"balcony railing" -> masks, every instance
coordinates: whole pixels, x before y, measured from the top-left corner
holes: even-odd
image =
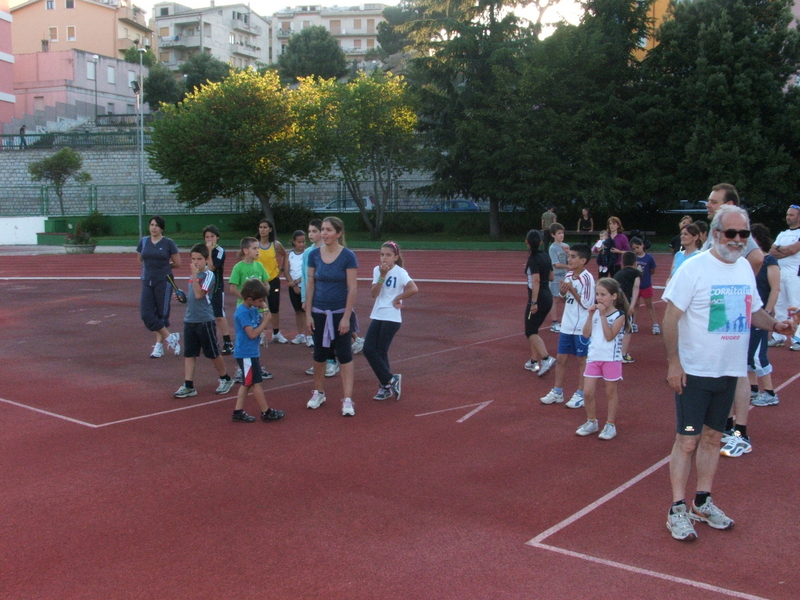
[[[276,34],[279,39],[284,38],[284,39],[289,37],[294,33],[292,30],[288,29],[278,29]]]
[[[234,30],[246,32],[256,35],[261,35],[263,29],[258,25],[254,25],[250,24],[238,19],[233,19],[231,22],[231,26]]]
[[[92,133],[61,133],[27,134],[23,137],[19,135],[0,135],[0,151],[47,149],[67,147],[79,148],[84,147],[136,147],[138,143],[138,132],[134,130],[127,132]],[[149,134],[145,131],[144,142],[148,146],[151,142]]]

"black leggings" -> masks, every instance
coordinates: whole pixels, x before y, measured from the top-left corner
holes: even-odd
[[[391,380],[393,375],[390,368],[388,353],[389,348],[395,335],[402,325],[398,322],[377,320],[372,320],[365,337],[363,353],[373,370],[381,385],[387,385]]]

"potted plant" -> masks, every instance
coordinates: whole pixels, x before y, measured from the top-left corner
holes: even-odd
[[[65,252],[69,254],[73,254],[94,253],[97,244],[97,240],[91,237],[90,233],[83,228],[81,222],[77,222],[73,232],[67,235],[64,241]]]

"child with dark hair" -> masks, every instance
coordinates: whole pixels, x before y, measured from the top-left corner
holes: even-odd
[[[219,375],[219,381],[215,393],[226,394],[233,385],[233,381],[228,374],[219,350],[214,319],[214,313],[209,296],[210,291],[214,289],[215,274],[208,268],[209,251],[205,244],[196,244],[190,250],[190,271],[191,275],[187,292],[187,302],[184,323],[184,384],[172,395],[176,398],[185,398],[198,395],[194,383],[197,360],[201,352],[212,361]]]
[[[223,337],[223,342],[221,352],[224,356],[233,353],[233,345],[224,308],[224,275],[226,255],[225,250],[219,245],[220,233],[219,229],[213,225],[208,225],[203,230],[204,241],[208,248],[210,261],[208,268],[214,275],[214,288],[211,294],[211,303],[214,313],[216,325]]]
[[[554,223],[550,228],[551,239],[553,240],[548,251],[553,270],[553,279],[549,283],[550,291],[554,297],[559,299],[553,302],[552,315],[552,322],[550,331],[556,333],[560,332],[559,309],[559,303],[562,302],[559,296],[560,285],[567,271],[567,254],[569,247],[564,241],[565,231],[565,227],[559,223]]]
[[[305,248],[305,233],[301,230],[297,230],[293,233],[292,240],[292,248],[288,253],[288,262],[287,267],[284,272],[288,287],[290,301],[295,312],[297,334],[295,338],[291,340],[291,343],[297,345],[307,343],[307,337],[304,333],[305,329],[305,314],[301,291],[303,263],[303,259]]]
[[[636,265],[641,273],[639,296],[643,301],[649,312],[652,323],[652,331],[653,335],[658,335],[662,333],[657,318],[652,298],[654,294],[652,282],[652,275],[655,271],[657,265],[653,256],[645,251],[644,243],[638,238],[631,239],[631,246],[636,256]],[[637,308],[636,304],[632,304],[632,313],[634,321],[631,326],[632,332],[636,333],[638,328],[635,322],[635,317]]]
[[[261,418],[264,422],[279,420],[285,416],[285,412],[268,407],[262,385],[262,369],[259,362],[260,356],[259,337],[270,323],[269,312],[267,318],[262,318],[262,314],[267,308],[267,288],[258,278],[245,281],[241,289],[241,304],[237,307],[234,317],[236,333],[234,356],[242,373],[242,383],[239,389],[236,403],[232,418],[236,422],[255,422],[255,417],[249,415],[243,410],[247,395],[252,391],[261,411]]]
[[[625,252],[622,257],[622,268],[612,278],[618,282],[621,292],[624,296],[630,307],[628,317],[632,312],[632,307],[638,301],[642,275],[641,271],[637,267],[637,258],[635,252]],[[628,353],[632,328],[628,328],[625,335],[622,346],[622,363],[627,364],[635,361]]]
[[[525,268],[525,273],[527,280],[527,292],[528,298],[525,314],[525,334],[529,342],[530,350],[530,359],[525,363],[524,368],[538,374],[541,378],[554,366],[556,359],[549,355],[544,342],[538,333],[553,305],[553,296],[550,286],[553,276],[553,267],[549,258],[540,248],[542,240],[539,231],[533,229],[528,232],[525,242],[529,250],[529,255]]]

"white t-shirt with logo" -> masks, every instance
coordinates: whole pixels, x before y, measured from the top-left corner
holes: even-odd
[[[402,322],[401,311],[393,306],[393,301],[398,295],[402,294],[406,285],[411,279],[406,270],[399,266],[395,265],[385,276],[385,280],[380,292],[376,298],[374,306],[370,317],[375,320]],[[377,283],[380,277],[380,269],[377,265],[373,271],[373,284]]]
[[[783,274],[797,276],[800,270],[800,251],[794,255],[778,259],[778,264]],[[793,229],[788,229],[778,234],[774,242],[776,246],[787,246],[800,240],[800,228]]]
[[[717,378],[724,376],[742,377],[747,375],[747,354],[750,334],[751,314],[762,307],[752,269],[745,258],[740,258],[733,264],[722,261],[709,252],[704,252],[687,261],[675,273],[666,288],[662,299],[671,302],[684,313],[678,323],[679,336],[678,347],[681,366],[686,373],[696,376]]]
[[[562,317],[561,328],[562,333],[573,335],[582,335],[583,328],[588,316],[588,307],[595,302],[595,283],[591,273],[584,269],[578,276],[574,275],[573,271],[568,271],[563,280],[571,282],[580,300],[580,304],[570,291],[565,296],[566,302]]]
[[[592,317],[592,327],[588,352],[587,362],[621,362],[623,357],[622,350],[622,346],[625,330],[624,325],[619,331],[617,335],[609,342],[606,338],[601,319],[605,319],[610,328],[619,317],[624,316],[622,312],[618,310],[613,311],[610,315],[606,316],[601,313],[601,310],[596,310]]]

